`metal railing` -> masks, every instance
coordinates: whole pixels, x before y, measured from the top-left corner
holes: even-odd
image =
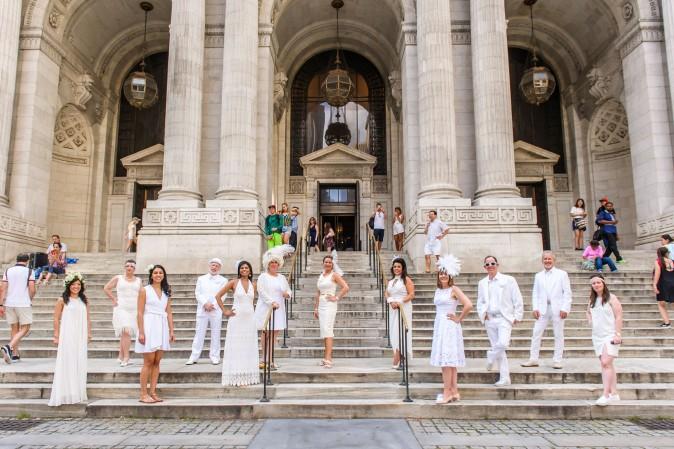
[[[275,310],[271,305],[266,317],[263,328],[265,331],[263,335],[264,340],[263,345],[264,350],[263,353],[263,395],[259,402],[268,402],[270,401],[267,395],[267,385],[273,385],[271,378],[271,370],[274,357],[273,358],[274,346],[274,337],[273,333],[275,328]]]
[[[290,262],[290,272],[288,278],[288,282],[292,293],[290,298],[285,298],[285,328],[283,332],[283,339],[282,348],[287,348],[287,340],[289,336],[288,331],[289,317],[293,317],[293,305],[296,301],[296,291],[298,287],[300,277],[302,273],[302,260],[304,237],[298,237],[299,239],[297,243],[295,251],[291,257]]]
[[[368,254],[369,265],[377,281],[377,289],[382,310],[382,314],[385,319],[385,336],[387,344],[387,348],[391,348],[390,339],[389,316],[389,308],[384,295],[387,283],[386,277],[386,273],[381,255],[376,243],[372,229],[366,225],[366,246]]]
[[[406,391],[406,395],[402,402],[412,402],[409,393],[409,374],[408,351],[408,341],[409,323],[408,318],[404,311],[402,302],[397,308],[398,312],[398,345],[400,352],[400,365],[402,368],[402,379],[399,385],[405,386]]]

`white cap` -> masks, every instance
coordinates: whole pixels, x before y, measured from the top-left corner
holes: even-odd
[[[212,258],[209,262],[209,264],[214,263],[216,263],[222,267],[222,263],[221,259],[217,258]]]

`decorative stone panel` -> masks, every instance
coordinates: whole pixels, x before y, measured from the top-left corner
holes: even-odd
[[[670,213],[663,216],[653,219],[637,223],[637,244],[641,244],[653,242],[659,242],[660,237],[662,234],[674,232],[674,213]]]
[[[533,207],[482,207],[470,206],[468,207],[449,207],[437,209],[438,217],[445,223],[450,226],[473,226],[496,225],[501,226],[505,225],[510,226],[536,225],[536,218]],[[431,208],[421,210],[421,215],[425,217]]]
[[[88,165],[91,154],[92,140],[90,127],[86,118],[76,109],[73,106],[67,105],[58,114],[54,130],[54,137],[53,158],[67,163],[81,165]]]
[[[144,227],[157,228],[174,228],[178,227],[183,228],[237,228],[242,225],[257,225],[258,210],[247,208],[186,208],[164,209],[146,208],[143,213],[143,221]]]
[[[9,215],[0,212],[0,233],[20,239],[28,239],[33,240],[33,243],[41,244],[46,240],[47,232],[46,227],[38,225],[24,219]]]

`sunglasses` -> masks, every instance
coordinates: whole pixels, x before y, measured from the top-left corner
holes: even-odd
[[[497,266],[499,264],[495,262],[487,262],[484,264],[484,268],[485,267]]]

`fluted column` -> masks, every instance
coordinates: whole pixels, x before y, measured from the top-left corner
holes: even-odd
[[[472,65],[478,186],[475,197],[520,197],[516,184],[513,138],[511,100],[505,7],[504,0],[470,0]]]
[[[403,149],[404,171],[404,204],[407,211],[412,211],[418,195],[420,182],[419,163],[419,107],[417,35],[416,23],[405,22],[402,26],[403,34],[403,40],[401,68],[402,89],[403,134],[404,142]]]
[[[162,189],[159,194],[159,202],[170,201],[179,201],[187,206],[197,206],[202,198],[199,188],[201,142],[205,26],[205,0],[173,0],[172,5],[167,83],[165,140]]]
[[[462,196],[458,185],[458,169],[456,145],[452,44],[450,2],[446,0],[417,0],[417,40],[419,83],[419,121],[421,160],[420,198],[456,198]]]
[[[0,6],[0,205],[8,205],[7,184],[8,162],[12,122],[18,59],[21,16],[21,1],[1,1]]]
[[[257,199],[255,178],[256,172],[256,141],[258,34],[258,2],[254,0],[227,1],[225,20],[223,60],[223,69],[220,154],[219,188],[216,194],[216,199]]]

